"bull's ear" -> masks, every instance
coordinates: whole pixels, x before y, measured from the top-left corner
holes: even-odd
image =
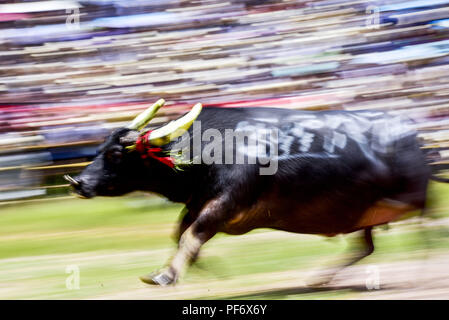
[[[162,127],[152,131],[149,136],[148,140],[152,145],[157,146],[161,146],[166,144],[180,136],[189,129],[195,120],[199,115],[202,109],[202,103],[197,103],[187,114],[177,120],[173,121]]]
[[[159,109],[161,107],[164,105],[165,101],[164,99],[159,99],[159,100],[146,110],[137,116],[127,128],[139,131],[145,127],[148,123],[154,117],[156,113]]]

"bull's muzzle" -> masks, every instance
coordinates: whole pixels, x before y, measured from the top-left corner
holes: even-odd
[[[74,190],[75,195],[81,198],[90,198],[94,196],[87,192],[86,192],[83,190],[81,181],[74,178],[69,175],[64,175],[63,178],[70,183],[70,185]]]

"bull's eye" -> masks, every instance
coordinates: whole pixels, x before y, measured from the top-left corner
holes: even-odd
[[[118,164],[122,161],[123,156],[123,152],[117,148],[112,148],[106,152],[106,157],[109,163]]]

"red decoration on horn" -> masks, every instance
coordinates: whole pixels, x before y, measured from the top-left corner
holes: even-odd
[[[164,150],[163,149],[159,147],[154,147],[149,143],[148,138],[153,130],[150,130],[145,134],[139,137],[136,142],[136,149],[140,154],[141,152],[141,157],[144,159],[148,157],[154,158],[155,159],[165,164],[172,168],[176,167],[175,166],[175,161],[171,156],[161,157],[156,154]]]

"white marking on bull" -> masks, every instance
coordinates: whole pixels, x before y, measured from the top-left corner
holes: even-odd
[[[290,122],[301,121],[305,119],[312,119],[316,118],[316,116],[312,114],[297,114],[299,115],[294,115],[288,116],[285,120],[285,122]]]
[[[275,118],[254,118],[255,121],[263,122],[272,123],[274,124],[279,123],[279,119]]]
[[[305,132],[302,137],[300,141],[300,150],[301,152],[305,152],[309,151],[314,139],[315,135],[311,133]]]
[[[295,123],[291,129],[290,128],[289,134],[290,134],[296,137],[301,137],[304,133],[304,128],[299,124]]]
[[[323,127],[325,125],[323,121],[316,119],[312,119],[314,120],[305,120],[301,122],[301,126],[310,129],[319,129]]]
[[[290,153],[291,146],[294,141],[294,137],[288,135],[284,133],[281,133],[281,138],[279,144],[279,148],[281,152],[282,150],[282,155],[289,155]]]
[[[345,148],[347,143],[347,139],[346,135],[335,131],[332,134],[332,138],[328,135],[325,136],[323,148],[328,152],[330,153],[334,153],[336,147],[343,149]]]

